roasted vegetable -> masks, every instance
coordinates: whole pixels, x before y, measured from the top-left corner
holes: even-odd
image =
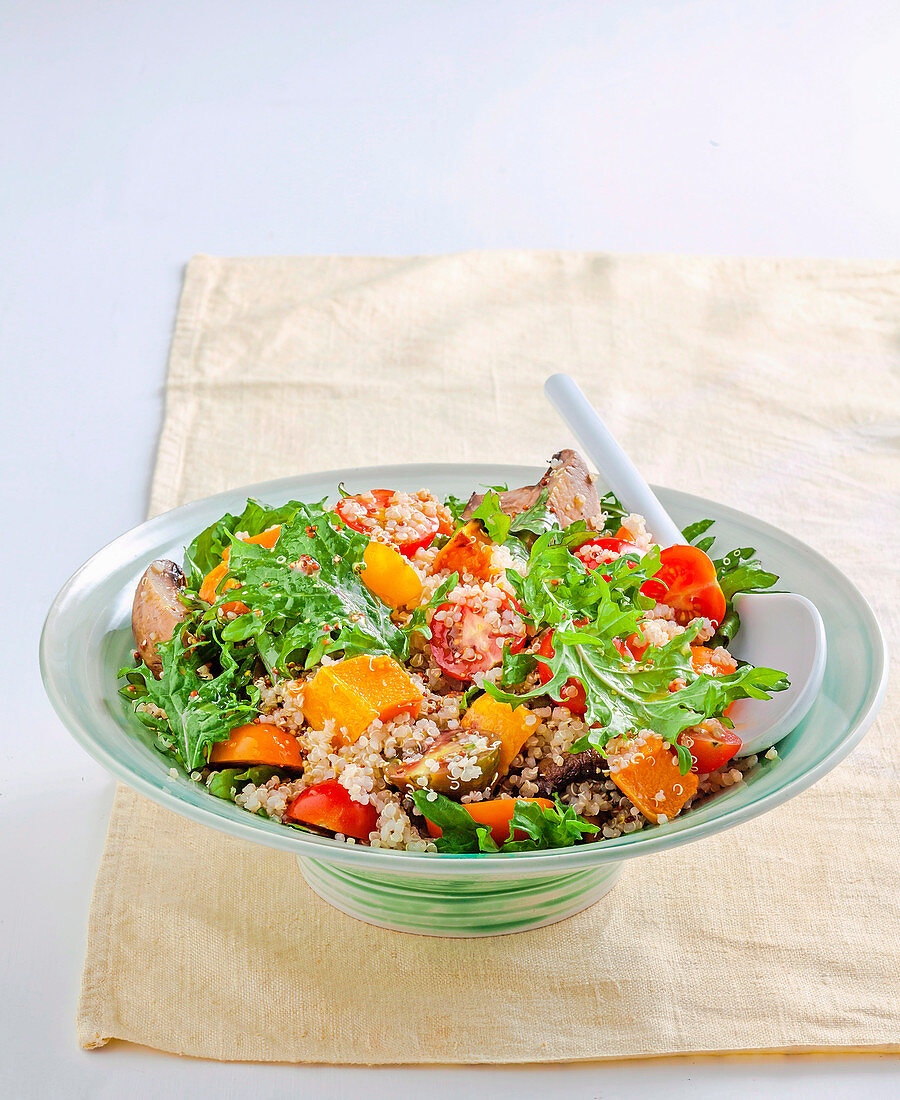
[[[458,530],[442,549],[436,554],[432,567],[433,573],[446,572],[458,572],[461,578],[466,574],[484,580],[491,580],[500,572],[494,562],[493,545],[479,522],[473,520]]]
[[[658,735],[647,733],[643,737],[621,742],[610,742],[607,751],[610,767],[610,778],[635,805],[647,819],[655,824],[663,817],[669,821],[678,814],[686,802],[696,794],[698,787],[698,776],[691,771],[681,774],[677,755]]]
[[[410,675],[393,659],[384,655],[374,656],[365,655],[323,666],[304,687],[302,709],[307,720],[315,729],[325,729],[325,722],[332,721],[337,739],[346,743],[355,741],[376,718],[385,722],[406,711],[415,718],[421,706],[422,693]]]
[[[186,618],[188,613],[180,598],[180,594],[185,584],[185,576],[177,564],[165,559],[157,559],[147,568],[139,581],[134,598],[132,612],[132,632],[140,655],[157,680],[162,672],[162,663],[157,650],[158,643],[170,640],[174,633],[176,626]]]
[[[212,767],[241,765],[246,767],[265,765],[283,769],[298,770],[304,768],[298,738],[271,723],[257,722],[239,726],[232,730],[228,740],[214,744],[210,750],[209,763]]]
[[[499,701],[486,694],[476,699],[463,716],[462,726],[467,729],[476,729],[496,736],[500,741],[500,751],[497,771],[500,776],[504,775],[528,738],[539,727],[539,720],[525,705],[514,709],[508,704]]]
[[[449,733],[443,735],[434,745],[421,754],[390,764],[384,771],[385,780],[397,788],[410,791],[425,789],[458,796],[487,787],[496,776],[502,748],[498,741],[475,737],[471,734]]]

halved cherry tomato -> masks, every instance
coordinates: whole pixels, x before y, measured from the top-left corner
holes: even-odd
[[[718,583],[715,567],[711,559],[702,551],[696,547],[688,545],[676,545],[661,550],[661,569],[651,578],[665,586],[665,592],[658,596],[652,592],[645,593],[669,605],[684,619],[699,617],[708,618],[716,625],[720,624],[725,614],[726,602],[724,594]]]
[[[585,689],[581,682],[576,677],[570,677],[562,688],[561,699],[555,700],[559,705],[567,707],[574,716],[582,716],[586,713],[587,705]],[[553,631],[549,630],[541,639],[537,652],[542,656],[551,658],[556,654],[552,642]],[[538,661],[537,670],[540,681],[545,684],[551,680],[553,675],[548,664]]]
[[[218,587],[222,579],[227,574],[230,554],[230,547],[226,547],[223,552],[222,561],[209,572],[204,579],[199,590],[199,597],[206,602],[212,604],[216,600],[218,593]],[[268,549],[273,548],[281,534],[281,525],[276,525],[256,535],[247,537],[242,540],[246,543],[261,545]],[[222,606],[222,611],[245,615],[249,609],[242,603],[237,601]],[[239,587],[238,581],[230,580],[225,585],[223,592],[230,589]]]
[[[213,766],[232,765],[252,766],[269,765],[280,768],[303,769],[303,760],[297,738],[271,723],[257,722],[233,728],[227,741],[215,743],[211,748],[208,762]]]
[[[285,812],[286,820],[313,826],[367,841],[370,833],[376,828],[378,813],[372,804],[362,804],[352,799],[348,790],[336,780],[329,780],[305,789],[290,802]]]
[[[508,642],[513,652],[519,652],[526,642],[525,625],[520,622],[520,629],[511,629],[507,632],[498,632],[488,624],[481,611],[468,605],[448,602],[438,606],[431,622],[431,648],[435,661],[443,671],[458,680],[471,681],[477,673],[485,672],[499,664],[502,659],[503,647]],[[517,613],[522,610],[509,598],[500,609],[514,609]],[[460,615],[459,621],[448,622],[446,617]]]
[[[678,735],[678,743],[689,749],[692,759],[692,770],[700,774],[707,774],[722,766],[738,752],[742,745],[741,739],[735,732],[725,727],[715,718],[706,720]]]
[[[490,826],[492,839],[499,845],[509,839],[511,821],[516,803],[520,801],[525,802],[536,802],[546,809],[553,806],[552,801],[542,798],[528,798],[514,799],[510,798],[468,803],[462,805],[477,823]],[[443,835],[440,827],[426,819],[428,833],[437,839]],[[526,835],[523,830],[516,829],[514,839],[525,839]]]
[[[420,549],[429,547],[440,529],[450,534],[450,524],[443,523],[439,515],[428,515],[420,508],[416,508],[417,496],[402,493],[406,505],[412,512],[411,518],[417,531],[415,535],[400,538],[392,537],[386,526],[387,522],[386,512],[395,502],[399,495],[395,490],[373,489],[369,493],[343,498],[336,504],[334,511],[347,526],[377,541],[388,541],[407,557],[411,557]],[[357,513],[356,508],[362,508],[362,514]]]

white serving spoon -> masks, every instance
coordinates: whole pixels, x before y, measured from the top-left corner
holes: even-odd
[[[826,641],[823,621],[816,607],[805,597],[790,593],[755,593],[738,596],[735,605],[742,623],[730,649],[741,660],[787,672],[791,687],[766,701],[748,699],[737,701],[730,716],[743,743],[739,757],[761,752],[781,740],[804,718],[822,687],[826,658]],[[547,379],[544,391],[613,492],[628,510],[643,516],[654,539],[663,547],[683,543],[685,538],[573,379],[562,372]]]

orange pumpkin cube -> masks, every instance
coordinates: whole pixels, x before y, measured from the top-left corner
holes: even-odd
[[[375,720],[388,721],[404,711],[414,717],[418,714],[423,698],[422,692],[409,675],[396,661],[386,655],[372,656],[365,655],[323,666],[303,688],[302,709],[308,723],[317,729],[324,729],[327,721],[334,722],[335,740],[346,744],[355,742]]]
[[[658,823],[661,817],[670,820],[680,812],[686,802],[694,796],[698,788],[698,776],[690,770],[685,776],[680,773],[676,752],[656,734],[648,733],[640,737],[619,744],[619,740],[608,743],[607,750],[610,767],[610,778],[651,823]]]
[[[514,708],[509,704],[495,699],[488,694],[484,694],[475,700],[465,713],[461,722],[462,728],[475,729],[495,735],[501,744],[498,774],[504,775],[530,735],[539,728],[539,720],[525,705]]]

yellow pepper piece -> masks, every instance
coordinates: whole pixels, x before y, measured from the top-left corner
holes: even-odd
[[[422,582],[417,572],[395,548],[371,540],[363,555],[364,568],[360,574],[360,578],[369,590],[386,604],[394,608],[414,607],[419,603],[422,593]]]

